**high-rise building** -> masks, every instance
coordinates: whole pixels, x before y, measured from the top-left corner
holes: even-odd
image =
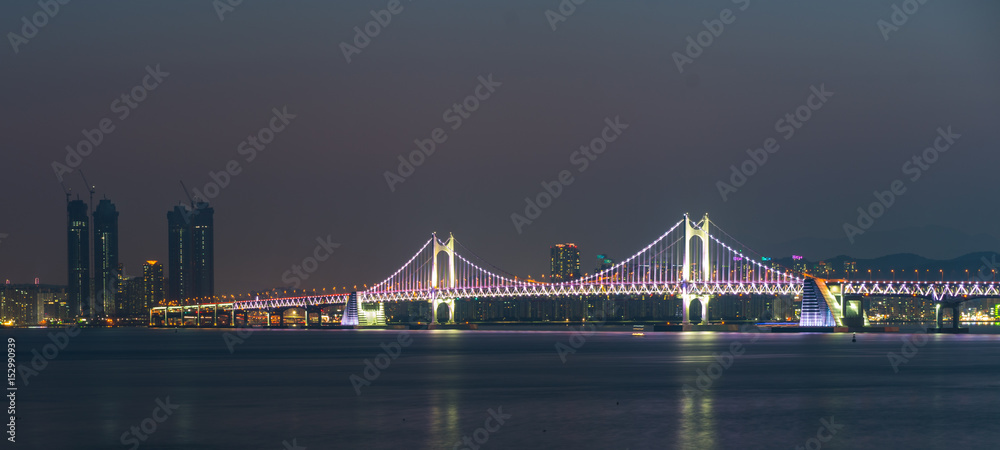
[[[118,304],[120,305],[118,312],[119,323],[125,325],[132,325],[145,323],[148,317],[149,309],[144,307],[145,303],[145,285],[143,277],[126,277],[122,283]]]
[[[0,290],[0,317],[5,324],[12,325],[35,325],[36,321],[34,317],[37,294],[36,286],[31,285],[4,284]]]
[[[606,255],[604,254],[598,254],[597,257],[597,262],[595,268],[595,273],[610,269],[614,264],[614,260]]]
[[[210,297],[214,295],[214,209],[204,202],[198,202],[192,210],[184,205],[178,206],[168,213],[169,276],[170,280],[168,296],[170,300],[184,300],[199,297]]]
[[[39,316],[40,320],[45,320],[49,322],[62,322],[68,320],[68,309],[66,303],[66,295],[65,288],[56,286],[43,286],[38,293],[38,302],[42,311]]]
[[[144,314],[148,313],[148,309],[154,306],[158,306],[164,299],[164,293],[163,264],[156,261],[147,261],[143,267],[143,300],[140,309]]]
[[[124,265],[119,263],[119,268],[116,274],[117,276],[117,291],[115,297],[115,317],[120,318],[127,317],[130,306],[130,298],[127,297],[129,287],[128,283],[130,279],[125,272]]]
[[[580,255],[578,247],[572,243],[558,244],[550,247],[551,281],[556,282],[568,281],[580,278]]]
[[[68,234],[67,241],[68,249],[67,258],[68,262],[67,295],[68,314],[70,318],[89,316],[91,312],[90,283],[89,236],[89,217],[87,204],[81,200],[74,200],[67,203],[67,226]]]
[[[95,315],[114,316],[116,307],[115,298],[118,292],[118,287],[120,270],[118,244],[118,222],[119,214],[114,204],[108,199],[101,199],[93,215],[94,225],[94,253]]]
[[[35,284],[12,284],[8,283],[0,286],[0,320],[8,324],[20,326],[27,326],[36,325],[43,321],[60,321],[65,318],[66,313],[65,300],[65,290],[64,286],[41,285],[36,277]]]
[[[169,300],[179,300],[191,296],[191,290],[189,272],[191,254],[190,243],[190,216],[193,212],[185,205],[176,206],[168,215],[168,236],[169,269],[170,277],[168,291]]]
[[[209,207],[207,203],[199,203],[196,205],[198,213],[193,216],[191,234],[192,247],[193,252],[191,277],[194,297],[214,297],[214,209]]]

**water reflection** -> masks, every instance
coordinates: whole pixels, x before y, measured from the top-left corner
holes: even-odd
[[[413,343],[358,395],[348,378],[398,335],[397,331],[260,331],[229,355],[220,330],[182,330],[178,333],[149,330],[88,330],[18,394],[18,437],[30,448],[121,449],[120,434],[150,416],[157,397],[182,406],[140,448],[145,449],[281,448],[281,441],[295,439],[307,448],[397,449],[402,448],[451,448],[484,424],[488,409],[501,407],[514,417],[482,448],[795,448],[814,435],[820,419],[832,417],[848,426],[831,448],[905,448],[940,447],[946,436],[963,436],[968,448],[988,448],[1000,407],[996,400],[996,373],[1000,373],[1000,335],[933,335],[899,373],[894,373],[885,355],[900,351],[902,333],[859,334],[856,344],[846,335],[812,334],[650,333],[640,339],[625,333],[596,333],[564,364],[554,349],[554,342],[567,342],[572,333],[506,332],[412,332]],[[734,342],[743,342],[747,349],[705,392],[686,397],[684,384],[697,388],[697,376]],[[16,330],[13,334],[24,354],[49,342],[44,330]]]
[[[710,393],[703,393],[692,397],[682,397],[678,399],[679,413],[678,440],[680,444],[678,448],[716,448],[715,436],[719,433],[716,427],[716,421],[713,411],[713,399]]]
[[[444,445],[450,449],[449,442],[457,442],[461,439],[462,433],[459,423],[460,416],[459,411],[460,396],[455,390],[447,390],[438,394],[430,396],[428,408],[429,418],[429,434],[427,443],[429,447]],[[440,442],[441,437],[447,440],[444,443]]]

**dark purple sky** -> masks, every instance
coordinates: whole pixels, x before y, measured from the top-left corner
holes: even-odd
[[[876,22],[891,19],[893,1],[749,1],[714,0],[679,6],[667,1],[588,0],[553,31],[544,11],[558,9],[559,1],[403,1],[403,10],[348,64],[340,47],[388,1],[245,1],[220,20],[209,0],[158,2],[69,2],[16,53],[10,45],[0,48],[2,127],[0,246],[0,279],[65,283],[65,205],[52,165],[105,117],[116,127],[79,167],[121,210],[121,257],[129,273],[137,274],[144,259],[167,259],[166,211],[184,198],[178,179],[201,190],[232,159],[243,169],[215,199],[217,292],[228,293],[282,285],[282,273],[312,254],[319,236],[342,245],[303,286],[339,286],[377,282],[398,268],[433,232],[452,232],[479,255],[513,273],[537,276],[548,271],[548,245],[571,241],[583,247],[584,271],[591,271],[596,252],[622,258],[637,251],[688,212],[698,217],[706,211],[730,233],[763,254],[801,253],[816,259],[847,253],[862,257],[903,250],[939,258],[997,248],[997,179],[1000,105],[1000,6],[993,0],[928,1],[885,39]],[[540,217],[518,233],[509,217],[566,169],[575,179]],[[383,174],[440,126],[449,138],[391,193]],[[851,245],[842,227],[899,178],[908,190]],[[681,74],[671,56],[728,7],[736,18]],[[772,136],[781,147],[725,202],[716,184]],[[938,127],[952,126],[962,137],[914,182],[902,165],[934,142]],[[617,117],[630,127],[581,173],[570,154],[602,133],[605,119]],[[490,75],[501,84],[456,131],[441,114],[476,91],[479,77]],[[297,116],[249,163],[237,146],[270,122],[275,106]],[[823,86],[834,95],[787,141],[775,122],[806,103],[812,88]],[[157,65],[170,74],[123,120],[111,103],[143,82],[147,67]],[[21,33],[21,19],[40,10],[34,1],[7,1],[0,6],[0,31]],[[65,177],[75,192],[84,192],[78,173]]]

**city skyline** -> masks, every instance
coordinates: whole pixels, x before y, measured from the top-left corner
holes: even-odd
[[[67,202],[68,213],[69,251],[67,255],[71,279],[75,271],[92,273],[90,290],[85,290],[84,295],[91,295],[90,304],[100,312],[107,308],[100,303],[101,295],[98,280],[105,277],[115,277],[113,281],[104,283],[112,289],[108,301],[114,302],[114,289],[118,280],[126,276],[123,263],[117,263],[117,221],[119,213],[110,199],[104,197],[93,212],[93,224],[88,220],[80,220],[80,214],[86,214],[87,204],[79,199]],[[187,261],[182,261],[172,255],[181,253],[181,245],[194,247],[196,241],[203,247],[214,240],[214,209],[204,202],[194,204],[192,208],[182,204],[168,212],[168,229],[172,230],[168,235],[168,247],[176,250],[169,252],[172,260],[177,259],[176,277],[163,277],[170,284],[165,286],[163,299],[169,300],[203,298],[211,298],[217,294],[213,291],[207,291],[214,277],[214,266],[207,270],[194,268],[196,261],[214,261],[214,250],[198,254]],[[886,255],[871,259],[875,261],[896,258],[910,259],[924,266],[949,266],[949,281],[956,267],[972,267],[979,265],[978,269],[965,269],[966,277],[971,279],[969,271],[981,281],[995,280],[995,273],[1000,266],[994,264],[996,256],[989,260],[990,252],[972,252],[945,260],[936,260],[909,253]],[[610,268],[615,261],[604,254],[597,254],[598,267],[592,271],[580,272],[581,248],[574,243],[550,245],[550,272],[537,277],[529,275],[521,277],[526,279],[535,278],[540,280],[559,281],[564,277],[552,276],[559,270],[568,270],[563,267],[570,263],[576,266],[577,277]],[[807,267],[796,260],[803,260],[803,256],[791,255],[776,258],[766,257],[764,261],[782,261],[782,267],[800,272],[808,272],[813,274],[850,276],[858,258],[843,254],[823,259],[804,259],[810,263]],[[73,263],[75,255],[84,252],[75,243],[80,233],[93,228],[94,257],[82,265]],[[240,294],[245,292],[278,289],[283,286],[267,286],[239,287],[235,290],[216,293],[220,295]],[[821,268],[829,259],[837,264],[843,261],[850,261],[852,270],[847,270],[846,263],[843,271],[838,267]],[[890,268],[898,265],[872,262],[878,268],[885,267],[885,276],[878,270],[878,277],[888,280]],[[193,279],[196,271],[202,288],[194,289],[194,282],[187,282],[188,286],[182,289],[185,276]],[[66,283],[69,302],[74,298],[72,283]],[[106,250],[99,251],[98,240],[107,240]],[[563,247],[573,247],[574,255],[563,255]],[[194,229],[203,228],[198,239],[192,237]],[[114,270],[105,269],[103,276],[95,268],[103,265]],[[898,270],[900,280],[909,276]],[[158,261],[146,260],[142,267]],[[944,281],[944,273],[935,268],[935,273],[940,272]],[[909,277],[915,279],[921,278],[918,274]],[[16,280],[16,283],[27,284],[26,281]],[[892,271],[892,278],[896,279],[896,271]],[[83,246],[89,248],[87,242],[81,242]],[[181,271],[180,266],[188,267]],[[994,275],[990,278],[991,269]]]
[[[183,205],[175,207],[167,213],[168,233],[168,280],[167,299],[174,300],[214,296],[215,249],[214,242],[214,209],[206,202],[195,202],[190,207]]]
[[[0,2],[0,121],[4,126],[0,165],[0,326],[5,332],[8,363],[5,440],[30,448],[127,449],[464,449],[995,448],[1000,358],[1000,211],[993,199],[1000,156],[1000,1],[613,0],[128,1],[23,0]]]
[[[33,222],[1,221],[0,270],[7,279],[61,281],[65,273],[45,255],[60,254],[61,188],[52,163],[66,164],[71,171],[59,174],[75,192],[87,195],[79,170],[123,211],[120,228],[150,233],[122,233],[120,261],[133,268],[150,258],[166,260],[162,210],[189,201],[178,180],[203,194],[218,212],[218,292],[284,284],[281,274],[310,254],[318,236],[343,244],[302,286],[373,282],[389,267],[374,255],[388,255],[432,231],[451,232],[507,270],[537,277],[549,270],[539,251],[554,242],[570,242],[614,255],[629,254],[677,213],[706,211],[739,229],[755,248],[775,248],[821,260],[841,253],[868,258],[904,249],[935,259],[974,251],[996,251],[1000,212],[980,198],[991,190],[995,111],[1000,70],[994,57],[998,40],[989,18],[1000,5],[948,2],[926,8],[886,41],[876,22],[891,15],[890,5],[803,5],[793,2],[753,4],[681,73],[673,59],[724,5],[588,4],[553,31],[540,6],[519,0],[501,6],[448,3],[448,8],[411,6],[349,64],[335,48],[353,38],[353,28],[370,20],[369,6],[313,4],[291,9],[270,5],[244,5],[221,21],[209,7],[205,16],[178,5],[67,8],[30,42],[0,56],[9,68],[5,104],[22,105],[24,114],[4,113],[11,149],[0,175],[22,189],[0,193],[12,210],[33,210]],[[873,226],[851,244],[843,230],[897,178],[908,188]],[[566,170],[575,180],[519,234],[509,218]],[[949,127],[962,137],[915,181],[901,169]],[[448,138],[391,191],[385,173],[400,173],[401,162],[439,127]],[[775,123],[807,102],[814,88],[834,93],[789,140]],[[441,113],[472,95],[490,74],[499,85],[457,129]],[[781,146],[742,186],[733,185],[731,166],[740,166],[772,136]],[[584,166],[579,152],[617,118],[627,129]],[[101,143],[75,167],[67,164],[67,149],[88,137]],[[432,45],[448,56],[413,68],[407,56]],[[281,115],[270,144],[240,146],[272,123],[276,108]],[[283,27],[284,33],[265,47],[252,23]],[[4,6],[15,19],[35,12],[36,4]],[[119,99],[147,80],[134,109]],[[113,23],[135,24],[129,40],[115,38]],[[77,70],[46,70],[54,60],[72,61]],[[194,58],[175,54],[174,45],[197,50]],[[722,200],[717,182],[736,188]],[[66,97],[68,85],[80,86],[81,97]],[[936,205],[948,203],[953,214],[938,214]],[[468,39],[444,39],[457,32],[472,33]],[[90,36],[78,42],[64,36]]]

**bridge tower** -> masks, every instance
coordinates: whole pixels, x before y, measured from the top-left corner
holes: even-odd
[[[709,282],[711,275],[711,264],[709,248],[709,215],[705,213],[699,228],[693,227],[687,214],[685,214],[685,239],[682,280],[685,284],[696,281]],[[702,305],[702,325],[708,324],[708,310],[709,296],[698,296],[688,293],[688,287],[685,287],[682,295],[683,307],[683,324],[690,324],[689,317],[690,302],[697,297]],[[701,257],[699,266],[701,270],[697,280],[692,278],[691,270],[692,238],[701,238]]]
[[[444,280],[439,280],[438,261],[438,255],[442,252],[447,253],[448,263],[447,289],[456,289],[454,237],[450,232],[448,241],[443,244],[440,243],[435,232],[433,238],[433,244],[432,273],[431,286],[434,291],[431,303],[431,324],[437,324],[438,306],[443,303],[447,305],[449,312],[448,323],[455,323],[454,320],[455,307],[454,298],[442,298],[438,290],[442,288],[439,283]]]

